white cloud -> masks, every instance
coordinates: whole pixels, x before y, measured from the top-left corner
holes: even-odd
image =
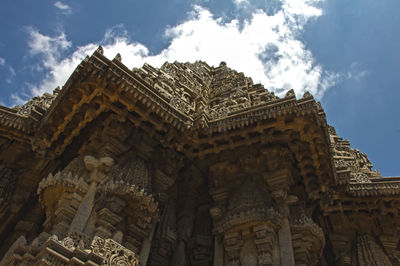
[[[312,17],[317,17],[322,15],[322,10],[319,8],[315,6],[322,1],[320,0],[284,0],[282,9],[283,8],[284,12],[288,14],[288,17],[292,17],[295,15],[301,17],[296,19],[307,19],[308,19]],[[299,21],[304,23],[304,21]]]
[[[13,76],[16,76],[16,72],[14,68],[11,66],[8,67],[8,68],[11,75],[11,76],[15,77]]]
[[[72,11],[71,7],[66,4],[65,4],[60,1],[56,1],[54,4],[54,6],[60,10],[64,13],[68,13],[67,14],[71,12],[72,12]]]
[[[251,2],[248,0],[233,0],[233,3],[238,6],[241,5],[248,4]]]
[[[0,57],[0,66],[4,69],[8,70],[9,73],[5,81],[9,84],[13,82],[16,75],[16,72],[12,66],[8,64],[4,58]]]
[[[57,87],[60,81],[63,84],[66,80],[62,72],[67,66],[66,62],[73,60],[75,53],[63,60],[61,60],[62,53],[71,47],[72,43],[66,39],[65,33],[62,33],[58,36],[54,37],[50,37],[42,34],[37,30],[31,27],[27,27],[28,34],[31,36],[28,44],[30,56],[39,56],[41,59],[39,65],[35,66],[36,69],[47,71],[44,79],[39,86],[31,86],[31,91],[33,95],[39,95],[46,91],[50,91]],[[62,79],[58,78],[63,75]],[[69,72],[71,69],[67,68]]]
[[[146,46],[140,43],[130,40],[126,31],[122,30],[123,26],[119,25],[107,31],[102,41],[79,47],[65,59],[61,59],[61,54],[72,46],[64,34],[54,37],[46,36],[29,27],[31,39],[29,43],[31,55],[41,55],[43,59],[42,64],[47,74],[41,82],[31,87],[32,94],[37,95],[47,91],[52,91],[56,86],[63,85],[74,69],[85,56],[93,52],[98,45],[103,45],[105,55],[111,59],[118,53],[122,55],[122,60],[129,68],[142,66],[146,62],[156,67],[160,66],[166,61],[191,61],[202,60],[212,65],[217,65],[224,60],[228,66],[252,78],[256,82],[260,82],[269,90],[283,96],[285,90],[294,89],[297,95],[301,96],[305,91],[309,91],[320,99],[323,95],[324,91],[341,80],[341,75],[324,70],[322,66],[315,62],[313,55],[305,46],[300,39],[300,33],[307,22],[311,19],[322,15],[322,10],[316,7],[318,0],[282,0],[282,8],[271,15],[260,9],[254,9],[246,20],[240,21],[235,19],[228,21],[216,17],[208,10],[199,6],[195,6],[186,21],[165,30],[165,36],[171,43],[158,54],[152,55]],[[246,0],[239,0],[239,2],[249,2]]]
[[[94,44],[89,44],[82,47],[78,47],[75,52],[63,59],[61,57],[62,53],[71,47],[72,43],[66,39],[65,33],[61,33],[59,36],[51,37],[42,34],[33,28],[29,27],[28,30],[30,36],[30,40],[28,44],[30,54],[33,56],[39,56],[42,58],[40,65],[34,68],[46,70],[46,74],[41,83],[37,85],[29,85],[32,95],[40,95],[46,92],[50,92],[58,86],[63,85],[76,67],[83,59],[88,54],[92,53],[98,46]]]
[[[365,70],[360,70],[360,67],[358,63],[357,62],[353,62],[350,67],[350,71],[347,72],[347,79],[352,79],[356,81],[360,81],[362,79],[366,76],[370,74],[369,71]]]
[[[15,70],[12,66],[8,65],[9,75],[6,79],[6,82],[9,84],[11,84],[14,80],[16,76],[16,72]]]
[[[194,61],[200,59],[217,66],[220,61],[224,61],[232,68],[244,73],[248,76],[252,77],[254,81],[262,83],[267,89],[277,92],[284,90],[294,89],[298,95],[302,95],[305,91],[309,91],[315,95],[322,97],[323,93],[336,79],[315,62],[312,54],[298,38],[298,33],[309,19],[321,15],[322,11],[309,4],[309,1],[297,4],[293,1],[284,1],[282,9],[271,15],[261,10],[254,10],[252,16],[241,25],[236,19],[223,23],[221,18],[216,18],[206,9],[196,6],[190,18],[186,21],[166,31],[166,37],[171,40],[171,44],[158,55],[147,57],[146,61],[159,67],[164,61]],[[129,64],[129,60],[124,62]]]
[[[28,34],[30,35],[30,39],[28,43],[30,56],[41,55],[44,57],[43,63],[48,66],[53,65],[58,60],[61,55],[60,53],[70,47],[71,47],[72,43],[66,39],[66,34],[62,33],[58,36],[54,37],[50,37],[42,34],[36,29],[31,27],[27,27]]]
[[[359,81],[369,74],[369,71],[364,70],[362,71],[351,71],[347,73],[347,78],[350,79],[354,79],[355,81]]]

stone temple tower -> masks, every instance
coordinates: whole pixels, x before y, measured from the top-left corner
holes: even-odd
[[[91,56],[82,61],[62,88],[57,88],[53,93],[33,98],[23,106],[11,108],[0,106],[0,265],[187,265],[194,266],[261,265],[282,266],[305,265],[400,265],[399,235],[400,231],[400,177],[382,177],[365,155],[337,135],[334,128],[328,125],[321,105],[308,93],[298,100],[292,90],[281,99],[240,73],[228,68],[223,61],[217,68],[200,61],[193,63],[166,63],[158,69],[146,64],[140,69],[128,69],[122,62],[119,54],[112,61],[105,57],[100,46]]]

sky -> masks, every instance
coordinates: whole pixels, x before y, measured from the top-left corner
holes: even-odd
[[[122,57],[122,62],[130,68],[142,66],[146,62],[158,68],[166,61],[194,62],[199,59],[217,67],[221,61],[225,61],[229,67],[245,74],[279,96],[283,96],[287,90],[294,89],[299,99],[308,90],[321,102],[327,116],[328,123],[334,126],[341,137],[349,139],[353,147],[367,154],[374,165],[384,176],[400,176],[400,92],[399,88],[400,52],[400,1],[396,0],[377,1],[371,0],[172,0],[114,0],[57,1],[51,0],[1,0],[0,8],[0,104],[11,107],[22,104],[32,97],[53,91],[57,86],[62,86],[82,59],[93,52],[99,45],[103,46],[106,56],[112,59],[119,52]]]

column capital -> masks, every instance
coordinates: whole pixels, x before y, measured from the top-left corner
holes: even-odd
[[[94,157],[89,155],[85,155],[83,159],[84,163],[86,167],[89,172],[89,182],[102,183],[106,181],[110,178],[107,174],[110,170],[114,163],[114,160],[110,157],[104,157],[97,159]]]

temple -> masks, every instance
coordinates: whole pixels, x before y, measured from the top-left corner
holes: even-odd
[[[383,177],[375,170],[365,154],[351,147],[348,140],[343,140],[327,122],[322,106],[308,92],[298,99],[292,89],[281,99],[246,76],[227,67],[223,61],[217,68],[200,61],[193,63],[166,63],[159,69],[146,64],[141,68],[128,69],[122,62],[119,54],[111,61],[103,55],[103,50],[100,46],[93,54],[82,61],[62,88],[55,89],[53,93],[33,98],[24,105],[11,108],[0,106],[0,265],[188,265],[192,266],[259,265],[283,266],[304,265],[400,265],[400,259],[400,177]]]

